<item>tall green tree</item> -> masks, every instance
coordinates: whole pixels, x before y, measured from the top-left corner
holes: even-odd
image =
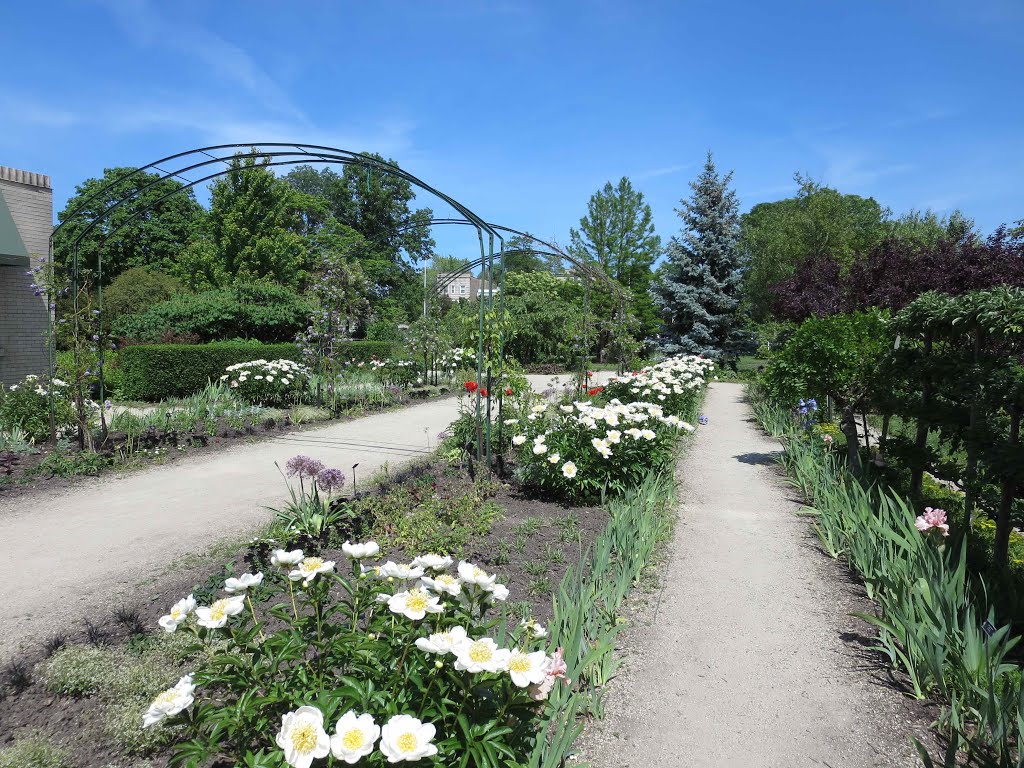
[[[79,246],[79,268],[98,273],[102,252],[102,285],[108,285],[125,271],[137,267],[155,267],[167,272],[177,260],[191,234],[201,223],[206,214],[196,200],[191,189],[185,190],[179,181],[172,179],[161,180],[158,174],[144,172],[128,178],[135,168],[109,168],[98,178],[91,178],[81,183],[58,216],[59,220],[67,223],[54,237],[54,259],[59,266],[69,270],[73,256],[73,243],[99,215],[125,196],[138,195],[112,212],[110,216],[84,236]],[[112,187],[90,202],[85,200],[112,182]]]
[[[733,173],[720,176],[709,151],[702,174],[690,185],[693,191],[690,198],[681,200],[681,208],[676,211],[683,223],[681,234],[670,241],[665,259],[651,288],[652,299],[662,313],[665,326],[662,345],[667,353],[681,352],[716,357],[733,348],[737,342],[743,259],[739,248],[740,224],[736,192],[728,187]]]
[[[652,266],[661,251],[660,237],[654,233],[652,212],[642,193],[635,189],[627,177],[622,177],[615,187],[609,182],[589,199],[587,213],[580,221],[580,230],[571,229],[569,251],[576,258],[598,266],[611,278],[617,281],[632,294],[629,311],[639,319],[637,333],[642,338],[653,334],[659,326],[658,314],[649,297],[648,290],[653,277]],[[616,308],[617,301],[606,287],[595,284],[592,299],[593,309],[603,317],[609,317]]]
[[[799,189],[796,197],[755,205],[742,219],[742,236],[741,245],[747,264],[744,281],[746,299],[754,319],[763,320],[770,317],[773,300],[772,286],[793,275],[801,263],[824,256],[834,258],[844,270],[849,267],[856,254],[868,253],[885,235],[889,211],[872,198],[844,194],[796,174]]]

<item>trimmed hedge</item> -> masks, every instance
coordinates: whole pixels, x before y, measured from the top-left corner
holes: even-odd
[[[122,375],[121,397],[132,400],[157,401],[172,397],[185,397],[200,391],[211,381],[218,380],[228,366],[257,359],[276,359],[303,360],[296,344],[261,344],[257,342],[218,342],[204,345],[141,345],[126,347],[120,351],[120,364]],[[372,356],[385,357],[391,353],[391,344],[375,342],[354,341],[346,343],[341,351],[342,359],[353,359],[368,361]]]

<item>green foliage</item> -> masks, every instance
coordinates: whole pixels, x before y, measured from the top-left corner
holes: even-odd
[[[299,350],[294,344],[265,345],[255,342],[223,342],[203,345],[185,345],[177,344],[129,346],[123,349],[120,357],[124,380],[122,395],[128,399],[157,401],[171,397],[185,397],[201,391],[211,381],[218,381],[228,366],[260,358],[298,360]]]
[[[814,256],[829,255],[837,259],[841,265],[848,268],[856,254],[865,254],[881,240],[886,230],[884,225],[888,212],[873,199],[844,194],[816,183],[797,174],[796,179],[799,189],[797,196],[776,202],[758,204],[742,217],[742,236],[741,245],[748,268],[744,275],[744,293],[750,310],[757,321],[770,318],[773,301],[772,286],[793,275],[799,264]]]
[[[13,745],[0,749],[0,768],[75,768],[70,750],[56,744],[44,733],[32,730],[15,732]]]
[[[50,417],[51,399],[54,411],[56,431],[58,436],[70,434],[78,423],[73,405],[71,388],[61,379],[54,379],[50,386],[47,380],[31,374],[21,381],[8,387],[0,387],[0,431],[19,430],[29,441],[42,442],[50,438]]]
[[[139,314],[123,317],[113,326],[115,334],[135,341],[158,342],[166,337],[185,336],[203,342],[242,338],[266,342],[291,341],[300,330],[305,328],[312,308],[308,300],[286,287],[269,282],[254,282],[189,294],[182,294],[154,306]]]
[[[138,197],[113,211],[110,216],[86,235],[79,245],[79,262],[81,268],[93,274],[95,282],[106,286],[127,270],[138,267],[153,267],[169,272],[177,262],[186,242],[206,216],[191,190],[178,192],[155,206],[156,200],[183,188],[182,184],[174,179],[159,180],[159,175],[152,173],[139,173],[127,178],[136,169],[128,168],[105,169],[102,178],[91,178],[76,186],[76,192],[57,217],[67,223],[54,237],[54,260],[66,274],[70,272],[74,242],[99,215],[123,196],[141,191]],[[98,193],[105,185],[124,178],[83,208],[80,215],[68,221],[90,195]],[[102,249],[102,280],[98,280],[99,258]]]
[[[144,313],[156,305],[182,294],[184,287],[178,279],[153,267],[134,267],[117,276],[103,292],[103,313],[105,322],[108,326],[124,316]]]
[[[62,477],[91,476],[99,474],[103,469],[111,464],[111,459],[104,455],[90,450],[73,451],[59,445],[45,457],[41,462],[29,470],[29,474],[33,475]]]
[[[560,279],[548,273],[537,272],[533,273],[509,273],[505,281],[505,306],[510,322],[510,330],[504,345],[506,352],[522,364],[547,363],[552,362],[571,364],[584,322],[583,303],[583,286],[575,280]]]

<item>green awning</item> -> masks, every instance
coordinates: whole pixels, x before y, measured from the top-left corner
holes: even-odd
[[[29,254],[21,238],[9,209],[1,193],[0,195],[0,266],[30,266],[30,259]]]

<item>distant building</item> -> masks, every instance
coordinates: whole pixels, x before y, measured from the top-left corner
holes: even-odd
[[[46,343],[48,314],[45,295],[36,295],[32,286],[36,279],[27,273],[48,255],[50,237],[53,227],[52,191],[49,176],[0,166],[0,385],[14,383],[29,374],[46,375],[50,364]]]
[[[481,297],[489,294],[489,283],[485,280],[474,277],[469,273],[438,273],[437,278],[437,284],[441,289],[441,294],[454,301]],[[500,289],[496,287],[492,290],[496,294]]]

